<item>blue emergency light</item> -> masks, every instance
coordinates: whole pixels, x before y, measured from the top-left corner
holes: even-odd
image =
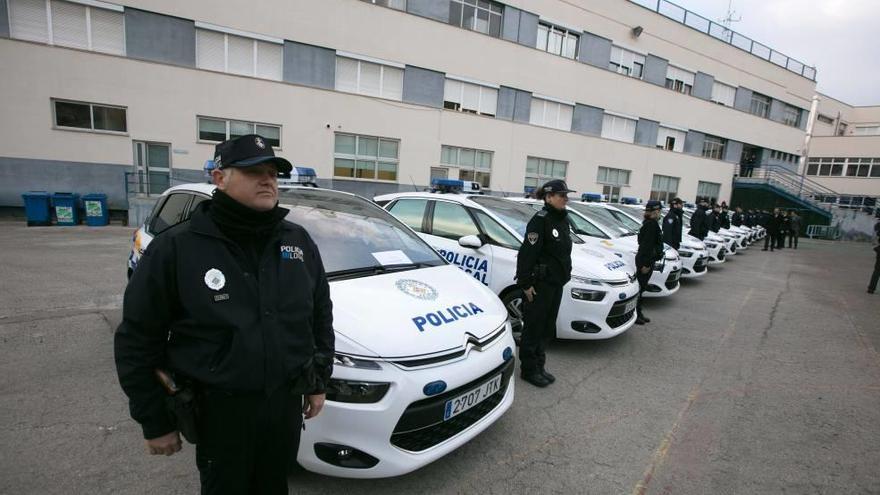
[[[311,185],[312,186],[317,187],[316,181],[317,174],[313,168],[296,166],[292,168],[291,172],[288,174],[283,174],[279,177],[278,182],[279,186]]]
[[[585,202],[601,202],[603,198],[603,195],[598,193],[583,193],[581,197],[581,200]]]
[[[467,181],[456,179],[444,179],[436,178],[431,180],[431,184],[432,192],[452,192],[481,193],[481,187],[479,183],[471,181]]]
[[[203,167],[204,172],[205,176],[209,183],[212,182],[212,172],[216,167],[216,163],[212,160],[206,160]]]
[[[635,205],[639,204],[639,202],[638,198],[630,197],[621,197],[620,199],[620,203],[623,204]]]

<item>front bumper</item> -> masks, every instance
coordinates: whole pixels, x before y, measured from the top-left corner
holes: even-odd
[[[666,262],[663,271],[653,271],[647,286],[642,296],[648,298],[652,298],[667,297],[677,292],[680,287],[680,277],[682,269],[682,262],[679,260]]]
[[[592,290],[602,290],[607,293],[602,300],[596,302],[573,299],[572,294],[572,288],[586,288],[579,284],[575,286],[570,282],[563,287],[563,295],[556,324],[557,328],[556,336],[561,339],[596,340],[612,338],[626,331],[634,324],[636,317],[634,309],[630,311],[623,311],[628,303],[638,296],[638,283],[633,281],[616,287],[609,286],[605,287],[591,286]]]
[[[379,402],[366,404],[327,401],[321,415],[306,421],[299,448],[298,461],[307,470],[326,475],[350,478],[379,478],[403,475],[435,461],[469,441],[496,421],[509,409],[513,401],[515,360],[511,357],[516,345],[509,330],[482,350],[470,348],[462,358],[443,364],[433,364],[411,369],[387,362],[380,362],[381,370],[356,369],[339,366],[334,367],[333,378],[356,381],[391,383],[389,390]],[[445,401],[483,384],[499,374],[503,377],[499,390],[479,404],[459,415],[443,422],[443,410]],[[344,447],[355,458],[372,459],[370,467],[345,467],[337,454]],[[423,391],[425,385],[438,380],[446,381],[447,389],[444,393],[428,398]],[[503,359],[507,348],[511,349],[508,360]]]
[[[708,273],[708,265],[709,259],[708,254],[701,254],[695,253],[693,257],[688,258],[682,257],[682,269],[681,278],[688,278],[692,279],[701,277]]]

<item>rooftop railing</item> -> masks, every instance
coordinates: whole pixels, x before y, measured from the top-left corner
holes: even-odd
[[[816,81],[816,69],[754,40],[738,33],[718,23],[708,19],[667,0],[629,0],[630,2],[648,9],[687,26],[747,52],[753,55],[813,81]]]

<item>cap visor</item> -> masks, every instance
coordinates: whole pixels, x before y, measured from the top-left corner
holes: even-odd
[[[271,163],[275,164],[277,169],[281,173],[287,174],[291,172],[293,167],[289,161],[281,157],[265,156],[262,156],[238,161],[234,163],[227,165],[227,167],[233,167],[242,168],[265,163]]]

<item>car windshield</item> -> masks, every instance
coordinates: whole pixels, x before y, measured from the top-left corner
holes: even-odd
[[[528,223],[534,216],[536,212],[542,209],[542,205],[538,204],[526,204],[495,197],[487,196],[472,196],[468,198],[488,210],[496,216],[509,227],[513,229],[524,239]],[[576,235],[572,234],[571,237],[573,243],[578,244],[585,242]]]
[[[287,219],[304,227],[318,246],[328,277],[335,278],[372,275],[389,271],[441,265],[445,263],[433,249],[389,213],[363,198],[333,191],[314,189],[294,189],[281,192],[279,201],[283,207],[290,209]]]
[[[618,211],[610,209],[606,210],[613,216],[625,227],[629,229],[632,232],[637,233],[641,226],[640,222],[635,218],[640,218],[643,214],[643,208],[621,205],[615,205],[615,207],[623,211]]]
[[[573,202],[569,206],[589,219],[600,226],[603,230],[614,238],[633,235],[629,228],[623,226],[608,210],[601,206],[596,205],[590,206],[588,204]]]

